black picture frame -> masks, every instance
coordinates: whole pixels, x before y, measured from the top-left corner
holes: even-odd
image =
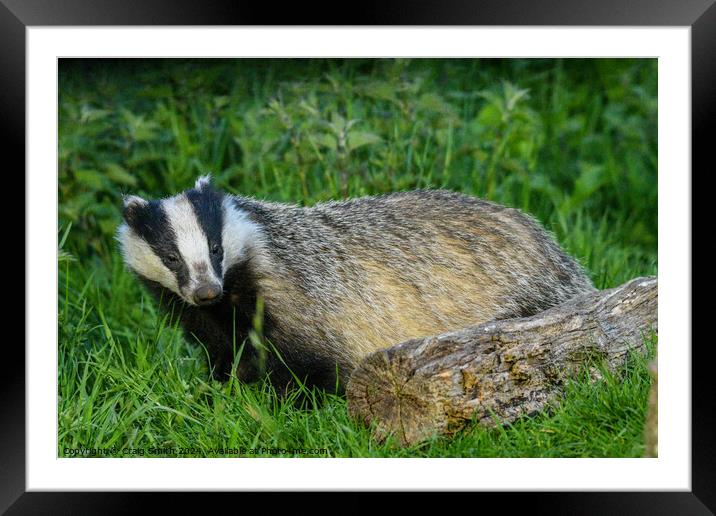
[[[0,142],[4,164],[14,157],[14,170],[25,170],[25,29],[32,26],[133,25],[468,25],[691,26],[692,104],[692,276],[700,278],[692,292],[692,321],[707,320],[708,304],[696,302],[695,291],[713,292],[713,275],[706,270],[707,253],[698,256],[695,248],[705,242],[711,252],[716,248],[707,230],[713,217],[707,197],[709,188],[693,188],[695,180],[710,173],[713,125],[716,115],[716,0],[445,0],[439,2],[367,2],[348,17],[337,14],[333,7],[308,6],[303,3],[281,6],[256,2],[161,0],[0,0],[0,107],[2,132]],[[716,509],[716,443],[714,389],[710,383],[712,364],[708,357],[712,339],[697,339],[692,327],[692,492],[667,492],[510,493],[510,509],[522,503],[530,514],[712,514]],[[111,514],[144,508],[159,495],[123,493],[25,493],[25,357],[23,348],[5,343],[0,412],[0,511],[9,514]],[[340,504],[341,511],[364,512],[374,505],[367,497],[354,492]],[[186,497],[173,493],[161,495],[164,512],[183,507]],[[284,498],[297,508],[305,496],[294,493]],[[203,495],[214,497],[208,510],[216,510],[216,494]],[[422,504],[422,497],[414,493],[409,499]],[[272,505],[283,499],[271,494]],[[337,510],[330,501],[319,504]],[[24,180],[17,186],[25,192]],[[683,342],[664,345],[689,345]],[[25,175],[11,173],[19,179]],[[243,498],[242,505],[252,503]]]

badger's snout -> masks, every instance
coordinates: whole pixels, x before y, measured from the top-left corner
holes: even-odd
[[[193,297],[194,302],[198,305],[203,306],[212,304],[220,300],[222,292],[221,286],[216,284],[203,284],[194,290]]]

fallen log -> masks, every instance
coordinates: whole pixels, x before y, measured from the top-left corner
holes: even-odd
[[[473,421],[488,426],[514,421],[519,417],[541,411],[558,398],[563,382],[583,369],[590,359],[603,359],[612,369],[624,363],[630,351],[646,351],[645,340],[657,331],[657,278],[636,278],[616,288],[583,295],[531,317],[495,321],[439,335],[415,339],[368,355],[351,375],[346,391],[350,415],[373,427],[374,438],[381,440],[392,434],[403,444],[415,443],[435,434],[451,434]]]

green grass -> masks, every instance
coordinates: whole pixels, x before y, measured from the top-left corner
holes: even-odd
[[[645,357],[634,357],[626,368],[595,383],[580,377],[566,387],[563,404],[551,411],[498,429],[470,428],[451,438],[439,437],[409,449],[370,440],[369,432],[348,417],[344,398],[320,394],[315,405],[299,408],[290,400],[282,400],[265,384],[218,383],[210,379],[202,350],[186,342],[122,265],[112,235],[120,220],[121,193],[131,192],[153,197],[170,195],[191,185],[198,174],[212,172],[218,185],[230,192],[309,205],[322,200],[416,188],[449,188],[520,208],[536,216],[585,267],[599,288],[610,288],[634,277],[657,274],[656,60],[536,60],[258,60],[62,61],[60,65],[59,238],[61,245],[58,285],[59,345],[59,456],[68,456],[64,448],[133,448],[151,455],[150,448],[186,448],[191,456],[223,456],[215,448],[326,449],[317,456],[538,457],[629,457],[643,454],[643,425],[649,381]]]

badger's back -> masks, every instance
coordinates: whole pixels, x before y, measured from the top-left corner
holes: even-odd
[[[580,266],[563,251],[536,221],[522,212],[456,193],[441,191],[415,191],[329,203],[303,208],[237,198],[234,203],[263,229],[264,241],[253,268],[271,325],[268,336],[284,355],[299,361],[306,356],[316,356],[348,373],[365,354],[410,339],[497,319],[531,315],[594,288]]]

